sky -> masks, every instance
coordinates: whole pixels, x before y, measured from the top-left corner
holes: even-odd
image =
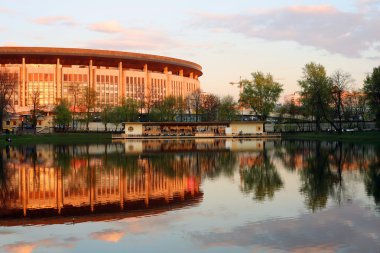
[[[202,65],[204,75],[200,78],[202,90],[222,96],[231,95],[237,97],[239,90],[237,85],[233,86],[229,82],[238,82],[240,78],[250,80],[252,72],[259,71],[272,74],[275,80],[283,85],[284,90],[283,95],[292,93],[300,89],[297,82],[302,76],[302,68],[311,61],[324,65],[329,75],[339,69],[351,74],[354,80],[350,87],[354,89],[362,88],[364,77],[380,64],[380,0],[347,0],[337,1],[297,0],[293,1],[283,0],[159,0],[134,1],[124,0],[64,0],[0,0],[0,46],[29,46],[85,48],[115,50],[162,55],[192,61]]]

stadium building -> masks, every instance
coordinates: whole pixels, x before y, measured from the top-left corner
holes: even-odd
[[[58,102],[65,98],[72,105],[76,101],[83,99],[85,92],[91,89],[96,92],[97,103],[99,107],[106,105],[115,106],[120,104],[123,98],[132,98],[138,100],[148,100],[152,102],[161,100],[168,96],[184,97],[200,88],[199,78],[202,74],[202,69],[200,65],[184,60],[154,55],[115,51],[82,49],[33,47],[0,47],[0,68],[5,69],[19,80],[13,98],[13,107],[15,112],[25,112],[30,111],[33,101],[33,97],[38,93],[39,104],[47,111],[51,111]]]

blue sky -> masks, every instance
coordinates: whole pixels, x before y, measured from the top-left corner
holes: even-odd
[[[253,0],[231,0],[133,1],[112,0],[104,1],[67,0],[63,1],[23,0],[0,0],[0,45],[73,47],[118,50],[164,55],[193,61],[202,65],[204,72],[201,82],[203,90],[221,95],[238,95],[238,89],[228,82],[250,77],[250,73],[256,71],[270,72],[284,87],[284,95],[298,90],[297,80],[302,76],[302,67],[312,60],[325,66],[328,73],[341,69],[352,74],[355,81],[352,86],[359,89],[365,76],[375,67],[380,65],[380,0],[319,1]]]

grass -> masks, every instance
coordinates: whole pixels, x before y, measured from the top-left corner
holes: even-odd
[[[0,141],[0,147],[3,147],[7,145],[18,146],[28,144],[83,144],[106,143],[111,143],[111,133],[51,133],[53,134],[32,135],[34,134],[16,135],[2,135]],[[8,137],[11,138],[11,142],[7,142],[6,140]]]
[[[380,143],[380,131],[371,131],[369,132],[349,132],[338,134],[340,133],[329,133],[325,132],[317,133],[318,132],[310,133],[286,133],[282,134],[283,139],[294,140],[309,140],[332,141],[354,142],[365,143]]]

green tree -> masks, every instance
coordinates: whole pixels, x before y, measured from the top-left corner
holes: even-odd
[[[113,108],[112,108],[109,114],[109,122],[114,124],[115,126],[115,130],[117,130],[120,123],[121,124],[123,122],[123,118],[124,112],[122,107],[118,106]]]
[[[171,96],[170,96],[168,97],[167,97],[161,101],[157,101],[154,105],[153,109],[153,113],[155,116],[156,120],[163,122],[173,121],[177,111],[177,102],[175,97]]]
[[[236,108],[237,104],[234,100],[232,96],[229,95],[224,97],[220,100],[219,113],[219,120],[224,121],[231,121],[235,119],[235,118],[238,114],[238,112]]]
[[[107,126],[110,121],[110,117],[111,111],[112,110],[111,106],[107,105],[104,105],[101,112],[101,120],[104,125],[105,129],[106,132],[107,130]]]
[[[122,100],[122,108],[124,116],[123,119],[124,121],[131,122],[138,121],[139,112],[138,111],[139,107],[139,103],[135,100],[131,98],[127,98]]]
[[[309,115],[314,117],[317,131],[321,131],[321,120],[324,118],[328,120],[328,116],[329,106],[332,100],[331,82],[329,78],[326,74],[326,70],[322,65],[312,62],[305,65],[303,69],[303,77],[298,82],[301,87],[302,102],[303,102],[305,108]],[[334,127],[337,127],[332,123]]]
[[[368,101],[370,107],[375,116],[377,126],[380,127],[380,66],[376,68],[374,68],[372,73],[368,75],[364,81],[364,91],[366,94]]]
[[[62,100],[59,104],[55,106],[54,111],[55,116],[54,117],[54,124],[57,125],[62,126],[65,131],[68,127],[72,117],[68,104],[66,100]]]
[[[269,73],[265,75],[261,72],[253,72],[252,75],[252,80],[242,80],[243,90],[240,96],[240,101],[246,106],[250,106],[257,116],[263,121],[265,121],[269,115],[274,109],[277,101],[280,95],[283,90],[282,85],[274,81],[273,76]]]

